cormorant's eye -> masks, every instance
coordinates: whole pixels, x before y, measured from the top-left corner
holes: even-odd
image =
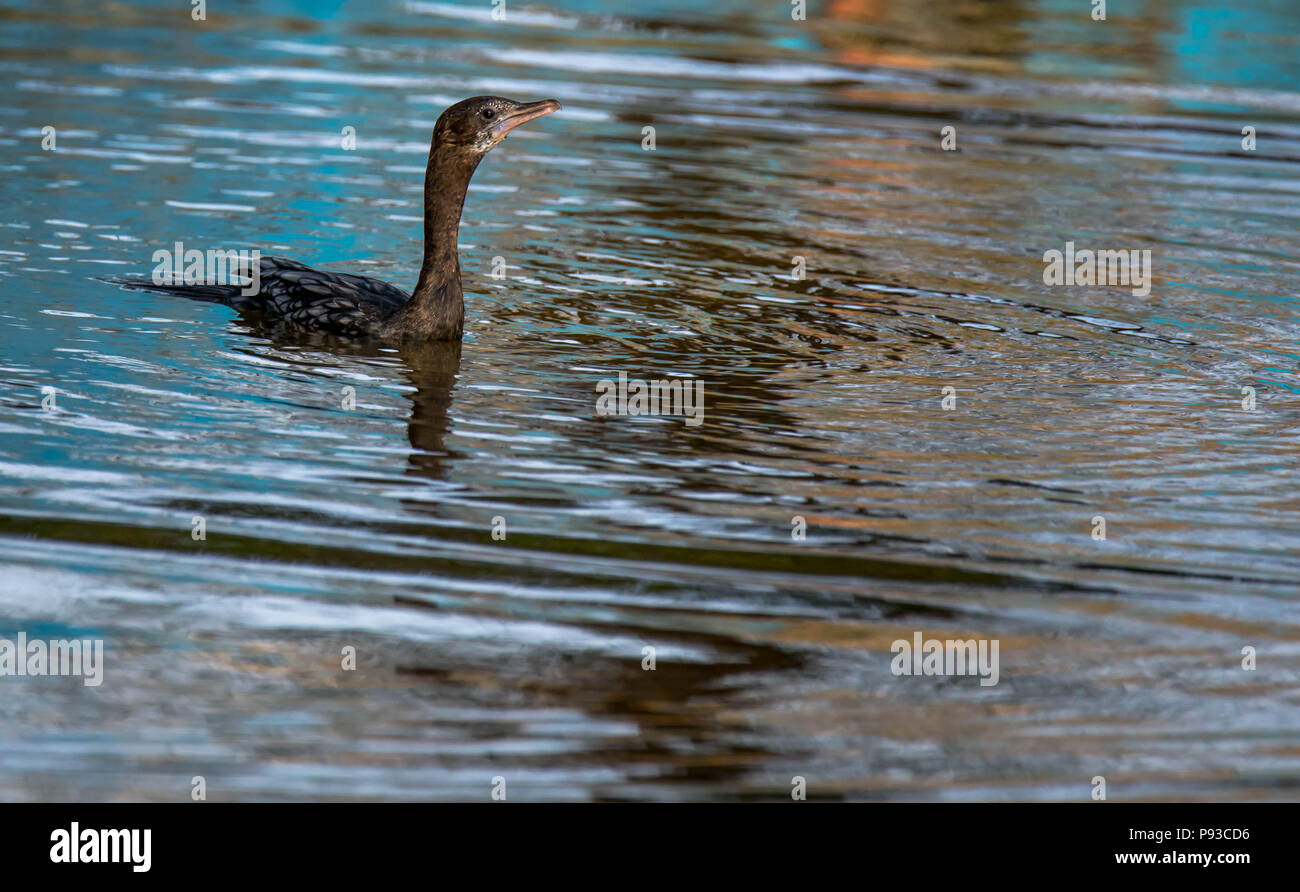
[[[487,108],[482,111],[482,116],[486,119],[491,119],[495,116],[495,112],[492,108]]]

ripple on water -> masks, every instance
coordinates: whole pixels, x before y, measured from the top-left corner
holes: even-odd
[[[792,32],[784,9],[644,4],[614,13],[531,6],[490,27],[490,8],[416,2],[341,8],[329,24],[277,2],[273,18],[212,17],[209,36],[188,55],[148,3],[63,12],[25,2],[0,45],[24,48],[2,65],[16,88],[1,101],[7,223],[0,226],[0,625],[105,638],[111,684],[11,691],[0,736],[10,799],[173,798],[176,777],[203,774],[233,798],[479,798],[485,775],[509,774],[512,799],[783,797],[798,773],[824,798],[1077,799],[1099,764],[1135,798],[1284,798],[1295,783],[1300,656],[1295,459],[1298,94],[1293,47],[1254,38],[1296,31],[1293,10],[1254,10],[1197,37],[1239,62],[1223,71],[1182,47],[1179,17],[1117,19],[1104,36],[1045,7],[830,6]],[[423,354],[270,339],[219,307],[115,289],[85,274],[104,265],[149,271],[154,249],[185,244],[262,250],[412,286],[418,264],[424,156],[438,110],[477,92],[560,99],[566,111],[503,145],[478,169],[460,230],[468,313],[464,351]],[[1001,682],[892,676],[890,645],[914,634],[1001,641]],[[1043,253],[1066,244],[1152,251],[1152,290],[1043,285]],[[596,415],[595,383],[619,377],[703,381],[706,423]],[[44,118],[53,115],[58,150],[42,151]],[[337,671],[344,646],[359,652],[357,673]],[[958,152],[939,148],[939,129],[957,127]],[[1260,131],[1254,153],[1241,149],[1243,121]],[[1240,671],[1247,644],[1268,672]]]

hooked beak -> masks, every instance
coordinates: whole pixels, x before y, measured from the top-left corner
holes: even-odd
[[[512,131],[519,126],[534,119],[561,110],[561,105],[556,99],[547,99],[541,101],[525,104],[505,116],[491,128],[492,135],[498,139],[503,139]]]

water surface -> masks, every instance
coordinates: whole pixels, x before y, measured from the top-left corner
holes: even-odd
[[[103,686],[67,679],[0,679],[0,796],[9,799],[188,799],[194,775],[206,777],[209,799],[486,799],[498,775],[513,799],[788,799],[792,776],[805,776],[812,799],[1086,799],[1100,774],[1113,798],[1293,798],[1300,775],[1300,526],[1297,509],[1300,10],[1291,3],[1140,2],[1094,23],[1077,2],[811,2],[804,23],[780,3],[512,4],[502,24],[484,3],[212,3],[202,24],[177,3],[15,2],[0,9],[0,636],[103,637],[108,653]],[[93,277],[148,272],[160,247],[256,249],[412,286],[419,262],[422,174],[431,126],[447,103],[478,93],[561,100],[565,111],[521,130],[478,168],[460,232],[468,318],[463,350],[403,351],[272,340],[221,307],[114,288]],[[1125,287],[1045,286],[1043,253],[1066,245],[1151,251],[1155,282],[1144,297]],[[598,417],[594,386],[616,376],[703,380],[706,419]],[[1001,679],[893,676],[890,644],[923,636],[999,640]],[[342,648],[357,648],[357,670],[340,670]],[[942,127],[956,127],[957,151],[940,148]],[[1258,670],[1240,668],[1245,646],[1257,648]]]

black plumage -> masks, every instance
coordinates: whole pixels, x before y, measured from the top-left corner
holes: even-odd
[[[391,322],[411,298],[406,292],[381,280],[350,274],[314,269],[296,261],[279,257],[263,257],[260,261],[260,287],[256,294],[244,295],[240,286],[154,286],[159,289],[201,300],[210,300],[233,307],[251,319],[274,325],[294,327],[346,337],[360,337],[380,332],[386,323]],[[249,270],[239,269],[238,276],[249,279]]]

